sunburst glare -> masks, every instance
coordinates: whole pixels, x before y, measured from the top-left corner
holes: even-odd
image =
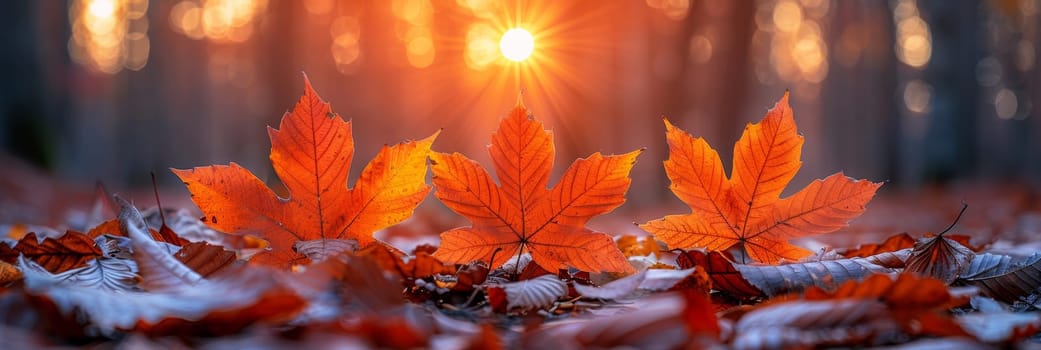
[[[512,61],[520,62],[530,57],[535,47],[534,39],[531,33],[522,28],[513,28],[503,34],[499,47],[504,57]]]

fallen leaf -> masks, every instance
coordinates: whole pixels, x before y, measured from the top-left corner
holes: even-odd
[[[735,338],[732,344],[736,349],[747,349],[868,346],[908,341],[908,337],[927,336],[968,336],[947,313],[948,308],[965,303],[949,294],[945,282],[929,278],[920,278],[910,274],[902,274],[895,280],[886,274],[875,274],[861,281],[850,280],[832,291],[813,286],[800,296],[792,294],[785,297],[779,297],[758,306],[741,316],[735,325]]]
[[[638,289],[646,291],[657,292],[673,290],[689,290],[701,292],[702,294],[707,295],[711,292],[712,287],[712,283],[705,269],[701,267],[694,267],[680,270],[648,269],[646,278],[639,284]]]
[[[900,328],[900,324],[888,317],[885,304],[876,300],[839,300],[835,301],[801,301],[773,304],[755,309],[742,316],[735,326],[736,335],[731,345],[736,349],[775,349],[880,345],[895,342],[906,337]]]
[[[428,253],[420,251],[413,256],[407,256],[399,251],[391,250],[391,247],[381,244],[374,244],[360,250],[356,255],[370,259],[378,265],[383,270],[399,276],[408,284],[413,280],[430,277],[440,274],[454,275],[456,271],[454,266],[445,264]]]
[[[25,258],[19,258],[17,267],[27,276],[31,274],[39,276],[45,274],[56,283],[68,288],[75,288],[92,289],[106,291],[138,291],[137,270],[136,264],[131,260],[111,258],[100,258],[88,260],[85,266],[55,274],[51,274],[41,266]]]
[[[549,271],[572,267],[585,271],[634,272],[609,235],[584,228],[590,218],[609,212],[622,204],[631,181],[628,176],[641,150],[614,156],[603,156],[599,152],[573,163],[552,190],[546,190],[555,151],[551,133],[543,129],[543,124],[529,116],[526,108],[518,100],[518,105],[501,121],[498,131],[493,134],[489,151],[501,186],[477,163],[460,154],[431,153],[433,182],[437,190],[435,194],[445,205],[471,221],[472,225],[441,233],[441,245],[434,255],[445,262],[468,263],[476,260],[487,261],[492,269],[501,266],[514,255],[530,253],[536,264]]]
[[[744,298],[763,296],[763,292],[759,289],[751,284],[743,277],[742,272],[737,269],[735,264],[727,257],[720,252],[714,252],[706,253],[699,251],[687,251],[677,257],[677,263],[681,269],[692,269],[696,267],[702,267],[711,280],[711,284],[714,289],[730,293],[733,297]]]
[[[0,261],[13,264],[17,262],[20,255],[25,257],[42,266],[49,271],[57,273],[85,266],[90,261],[102,256],[102,252],[93,239],[84,234],[73,231],[68,231],[63,235],[57,238],[45,238],[40,241],[35,233],[30,233],[19,240],[13,247],[0,242]]]
[[[149,230],[137,208],[122,198],[115,195],[114,199],[120,208],[119,214],[120,226],[126,236],[130,238],[133,249],[133,256],[138,268],[138,272],[141,277],[140,287],[152,292],[173,290],[185,285],[189,286],[198,284],[203,281],[203,277],[180,262],[169,252],[160,247],[150,234]]]
[[[475,286],[478,286],[486,281],[489,273],[490,272],[486,264],[479,262],[474,262],[460,267],[456,274],[457,278],[457,283],[453,290],[460,291],[466,291],[473,290]]]
[[[961,327],[980,341],[992,344],[1002,344],[1011,345],[1036,333],[1041,327],[1041,314],[1036,312],[1024,313],[1011,312],[1004,306],[993,299],[976,296],[970,300],[972,307],[980,311],[975,313],[969,313],[956,316],[956,320]]]
[[[892,317],[900,323],[906,332],[913,335],[956,336],[968,335],[945,313],[948,309],[966,304],[969,298],[951,294],[946,284],[941,280],[904,273],[897,275],[895,279],[891,275],[879,274],[870,276],[861,281],[848,281],[834,290],[828,290],[817,287],[807,289],[803,294],[803,299],[812,300],[861,299],[877,300],[885,303]]]
[[[205,283],[162,293],[151,293],[131,291],[115,292],[108,288],[92,288],[77,282],[71,282],[63,275],[53,275],[34,263],[23,259],[20,265],[25,275],[26,292],[56,306],[61,315],[82,322],[94,334],[110,336],[121,330],[138,330],[152,335],[173,334],[217,335],[234,333],[251,324],[270,322],[275,323],[283,322],[303,308],[304,302],[301,298],[287,291],[276,279],[272,271],[254,267],[223,275]]]
[[[515,309],[527,310],[546,307],[552,305],[555,301],[568,293],[567,284],[559,279],[556,275],[543,275],[533,279],[495,285],[490,285],[486,287],[490,300],[495,299],[500,300],[500,303],[492,302],[494,308],[501,313]],[[498,298],[492,295],[498,293]]]
[[[176,259],[200,275],[204,277],[210,276],[227,268],[234,266],[237,261],[235,253],[227,250],[222,246],[216,245],[212,245],[206,242],[194,242],[184,246],[174,254]]]
[[[1015,259],[1006,255],[984,254],[977,255],[961,273],[961,280],[966,284],[980,288],[982,294],[1007,303],[1012,303],[1020,301],[1041,289],[1041,252],[1024,259]]]
[[[577,283],[573,284],[574,289],[582,296],[588,298],[611,300],[619,299],[627,296],[633,293],[640,286],[647,276],[648,272],[647,269],[639,272],[610,282],[598,287],[582,285]]]
[[[702,138],[695,138],[665,120],[670,156],[665,162],[665,170],[672,183],[670,187],[674,194],[692,209],[691,214],[668,216],[639,226],[674,248],[684,249],[697,248],[720,251],[739,245],[753,260],[774,264],[782,260],[798,260],[813,254],[809,250],[790,244],[787,239],[831,232],[846,225],[848,221],[860,215],[881,184],[863,180],[853,180],[840,173],[815,181],[794,195],[781,199],[780,194],[801,167],[800,156],[804,138],[798,135],[786,93],[758,124],[749,124],[734,149],[734,167],[731,177],[727,178],[717,152]]]
[[[739,264],[731,261],[718,252],[705,253],[698,251],[688,251],[681,255],[680,267],[699,266],[705,267],[716,289],[728,292],[737,297],[772,296],[795,292],[814,286],[829,289],[850,281],[858,281],[868,276],[879,273],[893,273],[899,271],[876,264],[868,258],[859,258],[813,261],[772,265]],[[690,259],[694,264],[690,265]]]
[[[955,241],[940,235],[930,238],[922,238],[917,241],[906,262],[906,271],[915,273],[923,276],[936,278],[950,283],[959,277],[961,271],[965,269],[973,259],[975,255],[972,250]]]
[[[847,258],[860,257],[867,257],[886,252],[893,252],[914,247],[916,240],[906,233],[901,233],[889,237],[880,244],[871,243],[861,244],[855,248],[838,250],[838,254]]]
[[[285,114],[278,129],[268,128],[272,144],[270,159],[275,171],[289,191],[290,198],[279,198],[252,173],[236,164],[199,167],[189,170],[173,170],[185,183],[210,226],[224,232],[257,234],[271,242],[271,252],[258,253],[252,260],[265,264],[281,266],[304,262],[292,250],[294,242],[321,239],[354,239],[363,247],[373,242],[372,232],[403,221],[408,217],[431,189],[424,181],[427,154],[437,134],[422,140],[406,142],[390,147],[385,146],[365,168],[353,188],[346,188],[348,174],[354,151],[351,123],[332,112],[328,103],[322,101],[305,76],[305,92],[292,111]]]
[[[522,348],[542,349],[619,348],[651,349],[696,348],[718,348],[718,334],[719,326],[711,304],[701,296],[696,295],[688,297],[680,293],[667,293],[635,300],[631,311],[600,315],[593,318],[577,318],[545,324],[533,332],[526,334],[520,339]]]
[[[207,242],[213,245],[220,245],[232,250],[238,251],[245,256],[251,256],[257,251],[264,250],[269,246],[269,242],[252,235],[228,234],[211,229],[195,214],[183,208],[176,210],[169,210],[161,213],[156,207],[141,212],[150,228],[162,227],[164,220],[166,226],[178,236],[190,242]]]

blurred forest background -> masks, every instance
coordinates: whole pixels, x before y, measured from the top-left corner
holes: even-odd
[[[634,173],[629,206],[673,201],[661,164],[667,156],[662,115],[693,134],[706,137],[729,166],[733,145],[747,122],[755,122],[789,89],[796,120],[806,140],[803,168],[790,190],[839,170],[859,178],[891,181],[887,188],[910,189],[952,182],[1010,180],[1035,186],[1041,184],[1041,80],[1039,61],[1041,0],[948,1],[944,0],[843,1],[809,0],[705,1],[701,0],[589,1],[396,0],[388,1],[288,0],[74,0],[0,2],[0,70],[0,141],[6,193],[43,173],[65,184],[89,188],[98,181],[116,190],[150,187],[149,171],[158,174],[160,185],[184,191],[166,169],[238,162],[274,185],[278,181],[267,160],[269,145],[265,124],[274,126],[303,92],[302,71],[335,111],[354,121],[357,170],[385,144],[425,137],[444,127],[434,149],[460,152],[490,165],[485,147],[500,117],[511,108],[522,90],[527,107],[555,133],[558,175],[573,159],[595,152],[620,153],[646,146]],[[499,35],[513,26],[529,29],[536,39],[534,57],[517,64],[503,59],[498,50]]]

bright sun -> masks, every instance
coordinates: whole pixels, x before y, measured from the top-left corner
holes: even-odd
[[[519,62],[529,58],[534,49],[534,39],[530,32],[521,28],[513,28],[504,33],[501,39],[499,47],[504,57],[515,62]]]

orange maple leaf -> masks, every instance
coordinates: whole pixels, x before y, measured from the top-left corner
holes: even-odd
[[[598,153],[575,161],[552,190],[546,189],[555,151],[551,133],[529,115],[522,102],[517,105],[501,122],[497,132],[493,134],[489,151],[501,186],[497,185],[488,173],[480,165],[460,154],[431,153],[433,180],[436,190],[435,195],[448,207],[471,221],[472,226],[453,229],[442,233],[440,246],[433,256],[446,262],[467,263],[477,260],[489,262],[492,269],[501,266],[513,255],[530,253],[534,262],[550,272],[569,266],[586,271],[633,272],[632,268],[609,235],[587,229],[585,225],[591,217],[606,213],[621,205],[631,181],[628,175],[642,149],[620,155],[605,156]]]
[[[776,106],[769,111],[760,123],[747,125],[742,136],[735,145],[732,176],[727,178],[717,152],[702,138],[695,138],[665,120],[670,155],[664,164],[674,194],[693,210],[689,215],[672,215],[640,225],[673,248],[704,248],[710,250],[725,250],[737,245],[742,246],[753,260],[775,264],[782,259],[796,260],[811,255],[810,251],[786,242],[790,238],[830,232],[845,226],[849,220],[861,214],[881,183],[850,179],[840,172],[816,181],[794,195],[781,199],[780,194],[801,166],[800,156],[803,139],[797,132],[786,92]]]
[[[407,219],[430,190],[424,179],[426,172],[426,159],[437,133],[425,139],[383,147],[377,156],[364,168],[353,189],[347,189],[347,179],[354,151],[351,122],[332,112],[328,103],[322,100],[305,77],[305,92],[292,111],[285,114],[278,129],[268,128],[272,144],[270,158],[274,169],[289,192],[290,198],[280,198],[252,173],[236,164],[208,166],[185,170],[172,169],[185,183],[209,225],[220,231],[257,234],[271,242],[271,252],[259,254],[252,260],[272,265],[284,265],[305,260],[291,250],[297,240],[336,239],[355,239],[362,247],[375,242],[371,233]]]

